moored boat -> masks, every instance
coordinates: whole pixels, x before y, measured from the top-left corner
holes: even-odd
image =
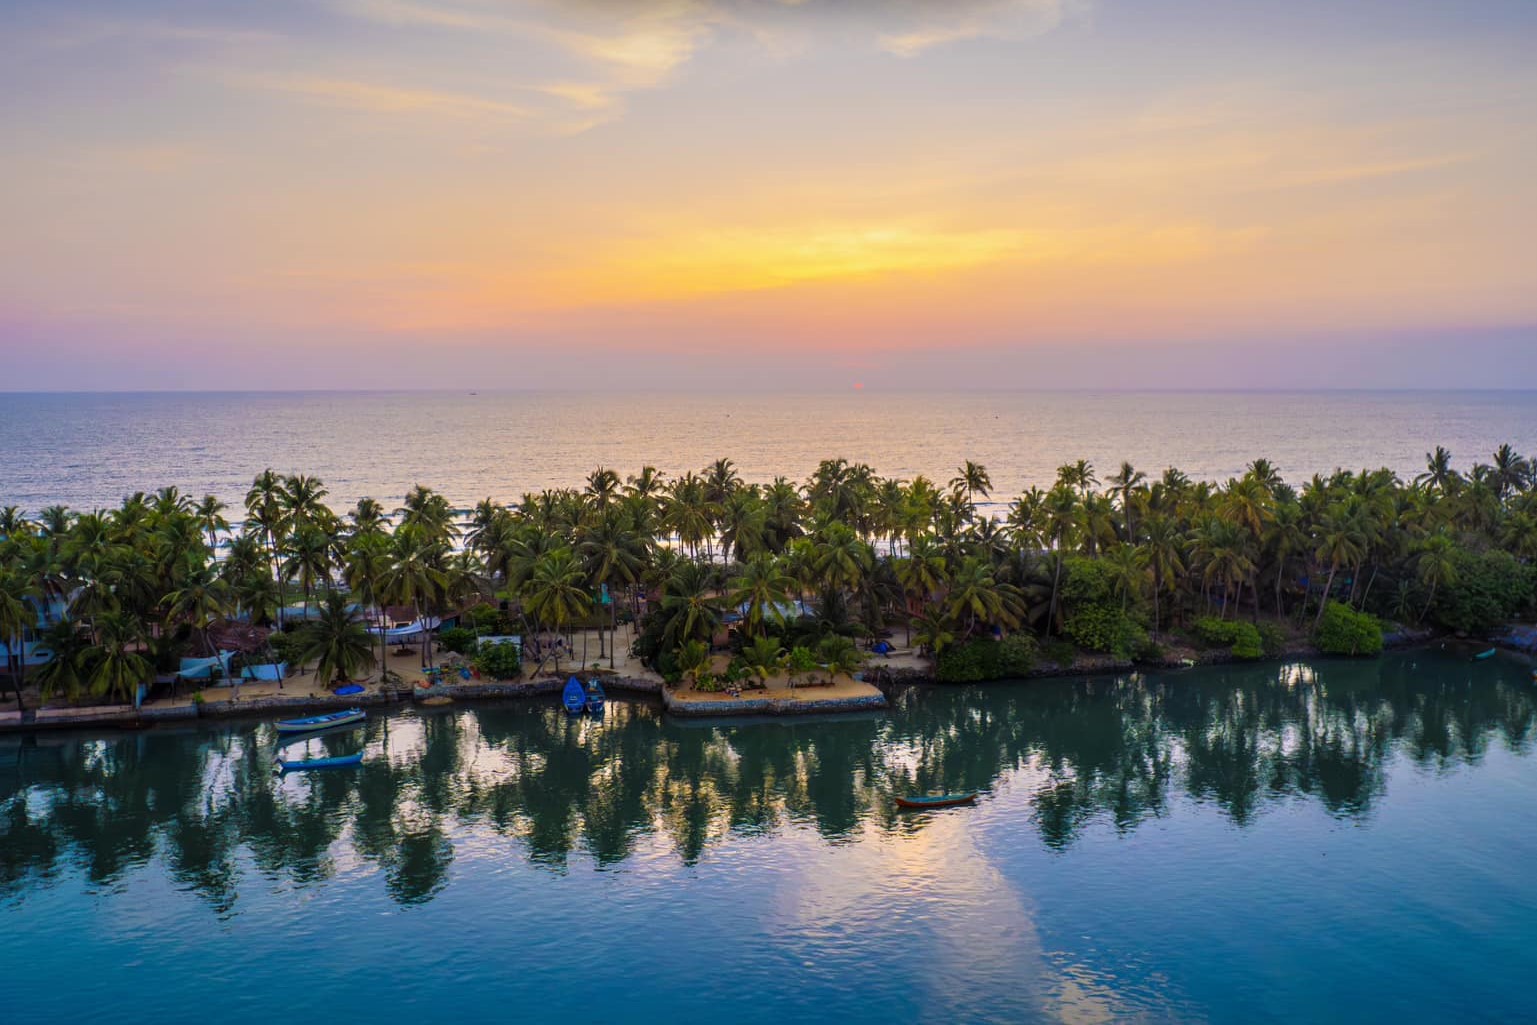
[[[1497,652],[1496,648],[1492,647],[1484,651],[1477,653],[1472,657],[1476,660],[1485,660],[1494,656]]]
[[[276,725],[277,732],[285,734],[302,733],[361,722],[365,719],[364,710],[353,708],[332,713],[289,720],[279,721]]]
[[[910,796],[911,797],[897,797],[896,802],[899,807],[909,809],[920,809],[945,807],[974,803],[978,796],[978,792],[974,791],[966,793]]]
[[[279,772],[284,773],[296,771],[305,771],[354,766],[360,764],[363,758],[362,751],[352,755],[300,760],[287,760],[279,758],[275,760]]]
[[[589,715],[600,716],[604,713],[606,696],[601,683],[594,678],[588,685],[586,695],[586,701],[585,708]]]
[[[562,696],[563,705],[568,713],[573,716],[582,714],[587,704],[586,690],[580,680],[575,676],[571,676],[565,685]]]

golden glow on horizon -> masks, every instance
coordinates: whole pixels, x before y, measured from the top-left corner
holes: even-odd
[[[406,335],[514,348],[559,337],[615,347],[702,347],[743,332],[817,350],[1248,335],[1532,323],[1537,318],[1531,133],[1512,131],[1537,115],[1537,74],[1494,64],[1481,37],[1422,51],[1365,37],[1320,48],[1306,68],[1262,38],[1227,40],[1228,50],[1187,43],[1211,64],[1173,75],[1174,56],[1114,35],[1133,13],[1080,0],[959,0],[941,5],[889,3],[835,13],[821,0],[767,4],[728,0],[507,0],[323,0],[316,24],[180,25],[165,17],[23,25],[0,50],[86,79],[111,101],[92,107],[43,78],[32,89],[37,109],[1,115],[17,147],[0,171],[0,316],[67,329],[82,323],[209,338],[233,322],[262,335],[323,328],[343,347]],[[88,77],[113,62],[144,64],[132,89]]]

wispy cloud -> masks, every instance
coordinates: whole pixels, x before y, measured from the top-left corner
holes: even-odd
[[[982,38],[1020,39],[1043,35],[1059,27],[1068,17],[1088,6],[1075,0],[982,0],[975,2],[958,1],[952,3],[908,4],[912,26],[905,29],[881,33],[878,46],[899,57],[915,57],[932,48],[947,44]]]
[[[235,86],[296,95],[315,102],[349,109],[388,114],[423,113],[460,118],[527,118],[530,110],[521,105],[469,94],[400,87],[353,80],[294,75],[290,76],[235,76],[229,79]]]

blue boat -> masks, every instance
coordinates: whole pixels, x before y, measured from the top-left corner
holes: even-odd
[[[939,808],[972,803],[978,798],[978,792],[974,791],[967,793],[897,797],[896,802],[899,807],[907,809],[916,809]]]
[[[276,724],[277,731],[282,734],[302,733],[362,722],[365,717],[364,710],[353,708],[332,713],[296,719],[280,721]]]
[[[276,759],[276,764],[280,773],[356,766],[362,762],[363,756],[362,751],[352,755],[301,760],[292,760]]]
[[[601,684],[597,679],[593,679],[588,685],[586,696],[586,711],[593,716],[603,716],[606,696]]]
[[[1496,655],[1497,649],[1492,647],[1485,651],[1478,653],[1472,657],[1476,660],[1486,660]]]
[[[583,714],[587,702],[586,691],[582,683],[575,675],[568,679],[563,691],[562,700],[567,713],[574,716]]]

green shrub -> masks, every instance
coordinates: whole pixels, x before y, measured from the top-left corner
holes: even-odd
[[[469,610],[464,618],[472,628],[486,634],[499,635],[513,632],[507,616],[494,604],[480,604]]]
[[[1360,656],[1380,654],[1383,647],[1383,637],[1380,622],[1370,614],[1356,611],[1342,603],[1330,601],[1326,605],[1317,631],[1316,643],[1325,654]]]
[[[966,683],[1017,678],[1025,676],[1034,668],[1037,650],[1034,638],[1027,634],[1014,634],[1001,640],[982,638],[951,646],[943,651],[936,661],[935,677],[938,681],[948,683]]]
[[[1047,641],[1044,648],[1044,655],[1047,660],[1058,666],[1065,667],[1071,664],[1077,658],[1078,650],[1071,642],[1058,638]]]
[[[521,674],[521,662],[519,646],[512,643],[504,642],[482,647],[473,655],[472,664],[483,674],[497,680],[513,679]]]
[[[720,693],[726,685],[721,678],[708,672],[700,673],[695,684],[695,690],[707,693]]]
[[[463,655],[473,652],[476,647],[476,633],[469,629],[458,627],[440,629],[437,634],[438,643],[446,650]]]
[[[1194,632],[1205,643],[1212,646],[1228,646],[1235,658],[1249,660],[1260,659],[1265,653],[1261,632],[1254,624],[1241,620],[1227,621],[1212,617],[1203,617],[1194,624]]]
[[[809,672],[817,668],[819,663],[817,657],[811,649],[801,646],[796,646],[790,650],[787,666],[791,673],[804,673]]]
[[[995,644],[997,651],[997,679],[1013,679],[1027,676],[1035,667],[1039,649],[1034,637],[1026,633],[1013,633]]]
[[[936,659],[935,676],[940,683],[966,683],[979,682],[985,678],[983,646],[993,644],[990,640],[952,645],[942,651]]]
[[[305,645],[300,628],[274,632],[269,637],[267,642],[278,662],[287,663],[293,672],[297,672],[299,664],[298,658]]]
[[[1257,627],[1259,634],[1263,653],[1265,657],[1272,658],[1279,656],[1284,650],[1288,637],[1286,630],[1276,622],[1261,622]]]
[[[1145,632],[1120,607],[1104,604],[1091,604],[1071,613],[1065,624],[1064,631],[1079,647],[1093,651],[1105,652],[1122,659],[1129,659],[1146,638]]]
[[[1510,554],[1502,551],[1476,553],[1460,550],[1453,557],[1456,575],[1454,582],[1442,586],[1437,590],[1429,618],[1446,629],[1473,634],[1485,634],[1519,618],[1531,611],[1537,589],[1534,585],[1534,567],[1523,564]]]

